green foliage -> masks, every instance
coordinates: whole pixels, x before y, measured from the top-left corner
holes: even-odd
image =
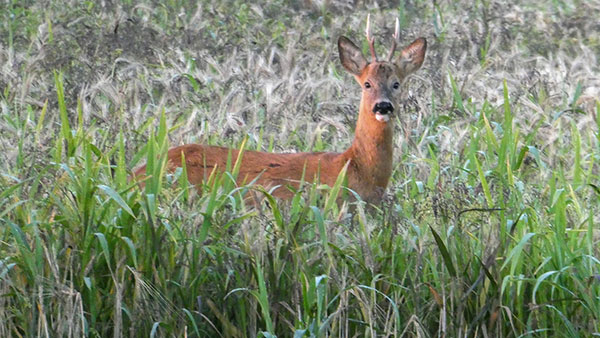
[[[335,60],[334,38],[343,33],[359,41],[368,7],[351,11],[328,2],[320,4],[271,1],[256,5],[236,0],[217,3],[170,0],[159,3],[124,1],[112,8],[93,2],[57,2],[9,1],[0,5],[0,36],[6,43],[0,85],[0,300],[0,336],[182,336],[266,337],[377,336],[485,336],[506,337],[553,336],[586,337],[600,334],[600,174],[600,104],[594,95],[596,39],[591,23],[594,4],[564,1],[519,2],[519,6],[487,2],[415,2],[377,6],[376,37],[389,30],[389,18],[399,14],[404,35],[419,27],[433,44],[423,70],[409,84],[416,103],[409,96],[397,120],[402,124],[396,135],[408,135],[408,142],[395,142],[399,156],[384,202],[367,206],[345,187],[343,172],[332,188],[303,181],[291,200],[282,203],[261,186],[235,184],[242,162],[229,159],[225,172],[213,171],[198,191],[188,183],[186,166],[168,173],[165,154],[171,143],[198,142],[235,147],[244,150],[342,151],[351,141],[353,119],[344,110],[356,111],[358,89]],[[132,180],[131,171],[146,162],[144,183]]]

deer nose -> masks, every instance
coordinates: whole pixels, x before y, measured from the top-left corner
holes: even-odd
[[[373,113],[378,113],[384,115],[393,113],[394,109],[393,105],[390,102],[386,101],[382,101],[384,102],[380,102],[376,103],[373,109]]]

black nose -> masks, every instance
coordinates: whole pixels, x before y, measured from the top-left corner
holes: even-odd
[[[381,102],[376,103],[373,109],[373,113],[385,114],[389,114],[393,113],[394,109],[393,105],[389,102],[385,101]]]

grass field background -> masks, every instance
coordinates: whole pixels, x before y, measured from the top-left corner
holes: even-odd
[[[410,337],[600,337],[600,66],[600,3],[596,1],[306,1],[302,2],[272,1],[26,1],[8,0],[0,2],[0,337],[38,336],[319,337],[405,336]],[[422,35],[428,39],[427,57],[422,69],[404,84],[401,112],[396,115],[395,167],[384,201],[370,208],[359,202],[334,203],[341,188],[306,184],[291,202],[282,203],[269,197],[259,209],[246,206],[242,195],[253,187],[235,187],[235,172],[211,177],[200,197],[186,184],[182,170],[162,176],[165,149],[176,144],[198,143],[274,151],[342,151],[351,144],[361,89],[339,64],[336,41],[343,34],[367,49],[363,31],[368,12],[380,54],[389,48],[395,17],[399,18],[403,45]],[[127,180],[131,170],[148,161],[153,176],[143,190]]]

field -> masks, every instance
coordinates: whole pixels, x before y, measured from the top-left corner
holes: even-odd
[[[600,2],[571,0],[513,1],[310,1],[260,0],[254,4],[243,1],[29,1],[7,0],[0,2],[0,337],[143,337],[389,337],[600,337]],[[213,175],[199,195],[187,183],[183,170],[164,174],[164,153],[168,147],[191,142],[276,152],[343,151],[353,139],[361,88],[340,65],[336,41],[343,34],[369,50],[363,34],[369,12],[379,54],[390,46],[395,17],[399,18],[403,46],[423,35],[429,42],[425,65],[403,85],[401,113],[395,115],[395,167],[384,200],[371,206],[348,198],[336,204],[337,196],[352,194],[341,185],[330,187],[306,183],[290,202],[278,201],[258,187],[234,185],[235,165],[224,175]],[[133,169],[147,162],[154,174],[143,189],[127,179]],[[265,203],[254,209],[242,196],[252,189],[265,197]]]

